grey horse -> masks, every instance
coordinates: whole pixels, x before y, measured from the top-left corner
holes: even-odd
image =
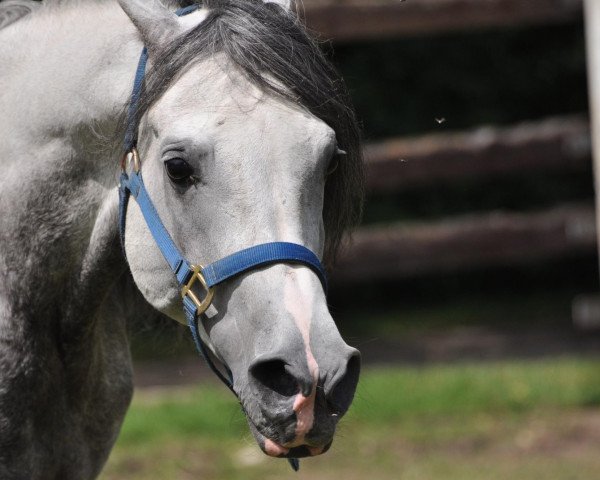
[[[173,13],[178,6],[153,0],[57,1],[6,0],[0,8],[0,479],[91,479],[97,477],[117,437],[132,394],[132,370],[127,335],[127,321],[149,314],[138,299],[178,322],[184,322],[179,286],[152,238],[135,201],[128,204],[123,254],[119,239],[117,186],[123,118],[142,45],[149,50],[149,69],[138,112],[139,147],[147,189],[168,231],[187,257],[204,264],[255,244],[283,240],[305,245],[330,265],[346,230],[356,222],[361,210],[363,175],[356,120],[342,82],[286,2],[254,0],[205,0],[200,9],[182,18]],[[231,369],[234,389],[260,448],[271,457],[318,456],[330,447],[337,423],[352,402],[360,370],[360,354],[343,341],[327,308],[325,292],[317,276],[305,265],[277,264],[246,273],[218,287],[213,302],[202,318],[202,335],[215,359]]]

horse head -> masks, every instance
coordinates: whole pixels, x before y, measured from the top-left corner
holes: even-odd
[[[203,8],[181,19],[157,1],[119,0],[122,7],[133,22],[149,52],[149,70],[138,113],[138,146],[146,188],[168,232],[187,258],[204,265],[242,249],[267,242],[291,242],[305,246],[328,262],[333,258],[344,230],[358,218],[362,196],[362,170],[356,123],[341,81],[284,1],[263,3],[259,0],[205,0]],[[328,309],[325,290],[318,276],[304,265],[279,263],[255,269],[217,286],[212,303],[200,320],[202,337],[214,356],[231,371],[233,384],[252,431],[263,451],[271,456],[298,457],[322,454],[331,444],[338,421],[351,404],[359,376],[360,354],[343,341]],[[185,323],[179,287],[148,229],[138,205],[131,201],[126,216],[125,250],[134,280],[149,303],[175,320]]]

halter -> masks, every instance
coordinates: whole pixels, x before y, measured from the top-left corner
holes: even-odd
[[[231,370],[223,363],[227,377],[216,367],[199,332],[198,320],[210,306],[217,286],[226,281],[245,272],[277,263],[288,263],[305,265],[315,272],[319,278],[324,289],[327,290],[326,273],[318,257],[310,250],[302,245],[286,242],[272,242],[249,247],[205,266],[190,263],[183,255],[169,234],[152,202],[143,182],[141,170],[142,164],[136,147],[137,141],[137,110],[145,74],[148,52],[144,46],[139,61],[128,110],[127,127],[124,143],[124,153],[121,163],[121,173],[119,187],[119,224],[121,243],[124,248],[127,205],[131,195],[137,201],[148,228],[161,252],[174,274],[180,287],[184,311],[197,349],[211,369],[235,395]],[[176,11],[177,16],[185,15],[197,9],[199,5],[193,5]],[[204,298],[199,298],[192,290],[195,284],[200,284],[204,292]],[[298,469],[298,459],[289,459],[293,469]]]

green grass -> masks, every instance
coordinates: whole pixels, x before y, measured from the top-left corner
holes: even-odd
[[[600,472],[600,459],[596,451],[600,436],[600,360],[564,358],[545,361],[498,363],[376,369],[364,372],[353,407],[341,424],[332,451],[321,457],[303,461],[302,473],[293,478],[285,462],[265,457],[254,444],[235,399],[222,388],[212,385],[160,392],[137,392],[120,437],[103,476],[103,480],[182,478],[235,479],[296,478],[327,479],[348,478],[423,480],[541,478],[545,480],[594,479],[593,472]]]
[[[151,443],[167,437],[190,438],[200,436],[220,440],[239,436],[246,428],[240,409],[230,393],[212,385],[208,385],[188,390],[176,390],[170,393],[150,394],[141,393],[136,395],[131,408],[128,413],[119,438],[119,445],[128,446],[133,446]]]
[[[468,364],[462,365],[393,368],[367,372],[361,380],[356,400],[351,414],[357,421],[387,423],[412,415],[423,415],[471,414],[480,412],[523,411],[541,407],[566,407],[600,405],[600,360],[586,360],[563,359],[531,362],[521,361],[502,362],[479,365]]]
[[[478,365],[471,364],[443,366],[403,367],[370,370],[363,373],[355,399],[347,421],[362,424],[387,424],[415,415],[447,415],[504,412],[519,412],[541,407],[575,407],[600,406],[600,360],[561,359],[531,362],[503,362]],[[200,387],[158,394],[138,393],[124,423],[118,444],[123,446],[152,442],[165,436],[194,437],[199,435],[217,439],[236,438],[247,430],[236,400],[220,386],[204,385]]]

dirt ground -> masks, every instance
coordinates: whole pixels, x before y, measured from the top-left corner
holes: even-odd
[[[382,428],[356,431],[351,428],[341,431],[330,452],[321,457],[301,461],[301,472],[295,475],[283,461],[271,459],[262,454],[249,438],[217,445],[213,442],[175,439],[143,450],[115,450],[103,475],[102,480],[157,480],[161,478],[186,479],[234,479],[257,480],[290,478],[296,480],[363,480],[367,478],[374,480],[511,480],[518,479],[537,480],[600,480],[600,410],[584,410],[532,412],[518,416],[481,414],[467,421],[463,418],[412,419]]]

